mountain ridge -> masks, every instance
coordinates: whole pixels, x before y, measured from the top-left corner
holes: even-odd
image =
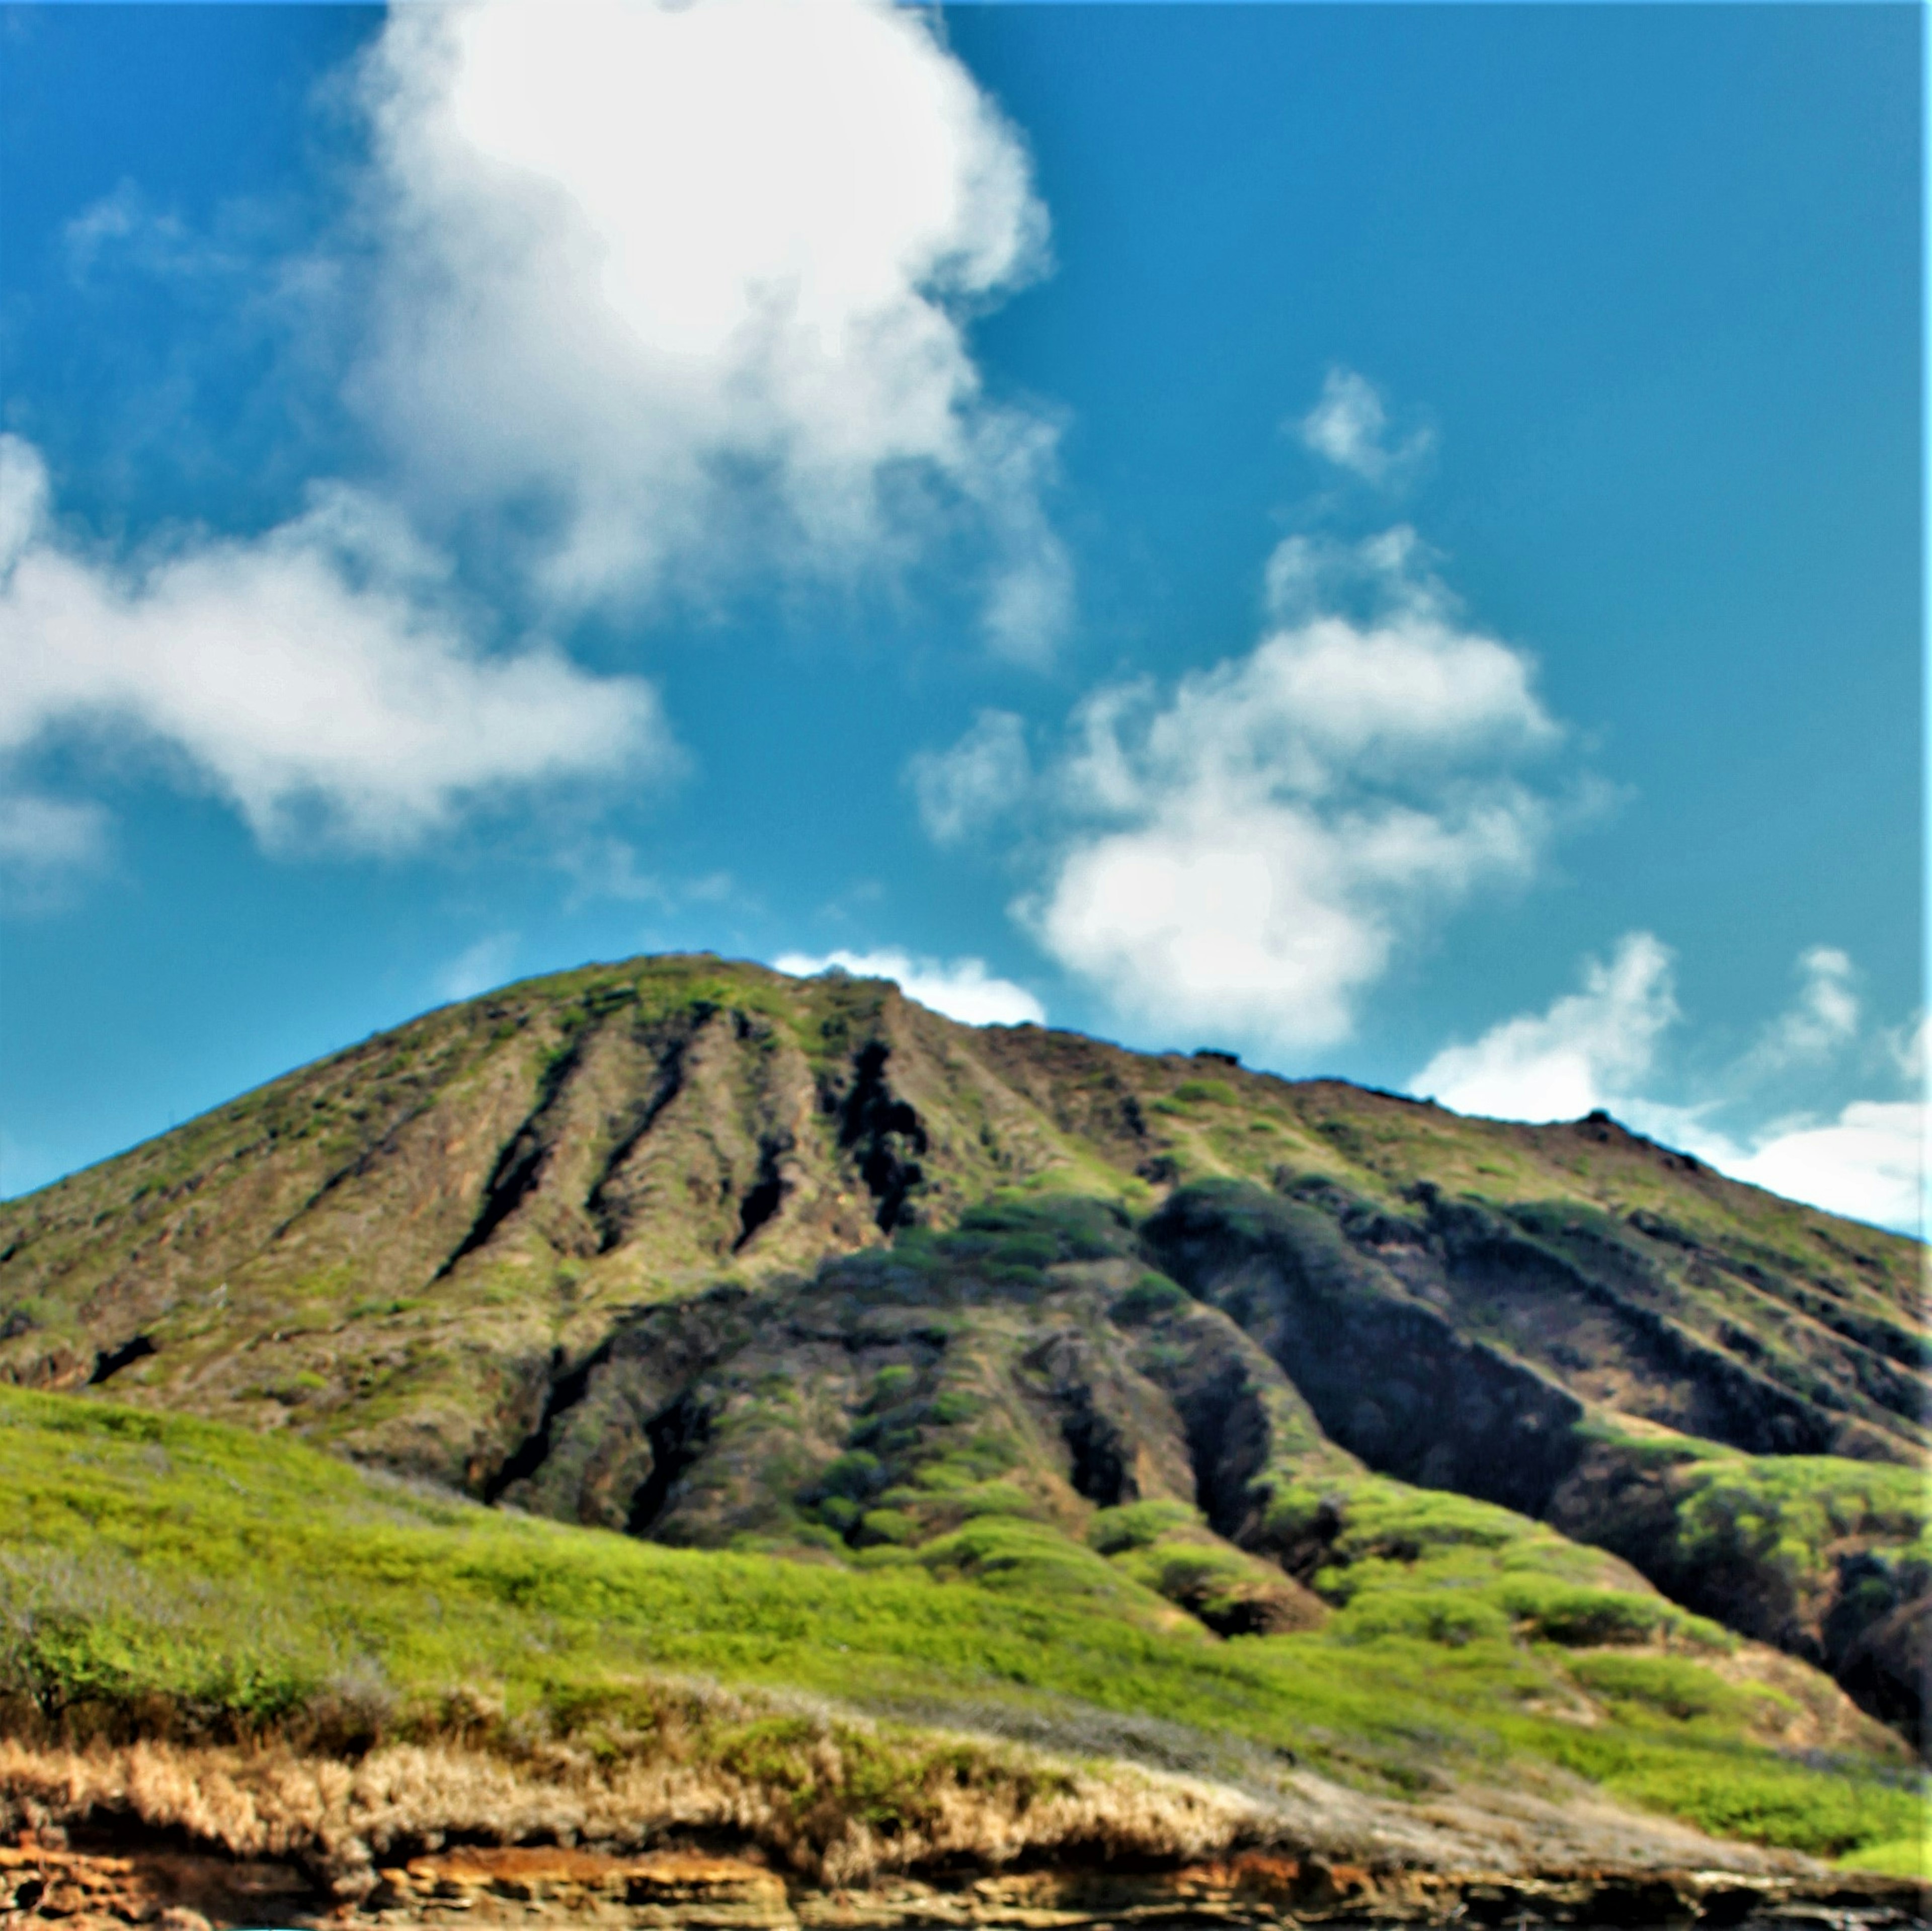
[[[1642,1588],[1832,1672],[1864,1706],[1916,1738],[1922,1731],[1929,1570],[1917,1481],[1927,1435],[1918,1245],[1736,1183],[1602,1117],[1545,1128],[1481,1121],[1336,1081],[1284,1081],[1216,1053],[1142,1054],[1047,1028],[960,1027],[878,981],[784,976],[700,955],[580,968],[443,1008],[294,1072],[139,1148],[0,1208],[0,1381],[201,1412],[568,1520],[697,1546],[756,1546],[818,1561],[893,1558],[976,1576],[1018,1563],[1134,1614],[1229,1636],[1310,1627],[1348,1610],[1365,1564],[1406,1566],[1422,1623],[1437,1533],[1372,1530],[1396,1495],[1465,1495],[1577,1545],[1570,1588]],[[1483,1628],[1543,1613],[1504,1583],[1507,1554],[1470,1613]],[[1506,1553],[1529,1534],[1472,1517],[1466,1534]]]

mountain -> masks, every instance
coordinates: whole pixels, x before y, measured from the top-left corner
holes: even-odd
[[[1335,1081],[1284,1081],[1211,1050],[1146,1055],[1039,1027],[967,1028],[916,1006],[890,984],[691,958],[651,958],[524,982],[378,1036],[0,1210],[0,1380],[274,1433],[520,1511],[674,1546],[924,1572],[1028,1588],[1220,1641],[1346,1627],[1438,1642],[1517,1642],[1670,1654],[1698,1618],[1828,1671],[1862,1708],[1918,1741],[1932,1610],[1932,1558],[1921,1492],[1928,1376],[1918,1244],[1738,1184],[1602,1117],[1542,1128],[1487,1122]]]

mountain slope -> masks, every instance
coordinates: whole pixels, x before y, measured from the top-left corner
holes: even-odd
[[[1433,1872],[1480,1891],[1504,1877],[1578,1879],[1600,1895],[1620,1872],[1710,1873],[1831,1883],[1802,1857],[1872,1856],[1910,1836],[1920,1806],[1902,1747],[1805,1667],[1674,1612],[1614,1563],[1496,1510],[1384,1486],[1360,1499],[1350,1606],[1324,1628],[1217,1642],[1132,1573],[1168,1531],[1145,1511],[1114,1511],[1087,1551],[1024,1523],[999,1525],[1010,1560],[967,1570],[952,1550],[843,1564],[674,1549],[500,1510],[352,1468],[295,1441],[103,1402],[0,1390],[0,1829],[74,1831],[78,1847],[211,1846],[234,1858],[298,1859],[319,1896],[282,1923],[350,1921],[326,1911],[394,1909],[403,1866],[454,1844],[579,1843],[608,1852],[688,1842],[756,1847],[781,1869],[842,1886],[898,1871],[978,1874],[1024,1858],[1139,1868],[1270,1846],[1314,1859],[1306,1904],[1323,1904],[1322,1861]],[[1529,1596],[1540,1625],[1515,1636],[1485,1602],[1432,1637],[1414,1619],[1417,1600]],[[1732,1924],[1759,1894],[1750,1885],[1712,1903],[1713,1921]],[[260,1896],[226,1921],[259,1923]]]
[[[1931,1574],[1918,1488],[1927,1377],[1916,1245],[1733,1183],[1602,1118],[1544,1129],[1482,1122],[1333,1081],[1283,1082],[1213,1054],[1142,1055],[1036,1027],[968,1029],[921,1009],[887,985],[675,958],[584,969],[429,1014],[0,1211],[0,1378],[222,1417],[569,1520],[695,1546],[755,1546],[832,1561],[880,1549],[959,1573],[1018,1573],[1226,1634],[1307,1627],[1352,1609],[1360,1563],[1416,1563],[1428,1540],[1370,1534],[1390,1497],[1456,1491],[1604,1548],[1688,1607],[1833,1670],[1869,1709],[1918,1734]],[[1535,1627],[1534,1604],[1481,1585],[1483,1627]]]

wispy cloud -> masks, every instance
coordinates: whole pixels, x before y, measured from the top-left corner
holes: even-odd
[[[909,763],[907,775],[916,795],[921,822],[929,836],[941,845],[958,844],[979,832],[1027,800],[1034,778],[1023,719],[1015,712],[982,709],[972,727],[948,750],[916,754]]]
[[[587,1],[560,8],[500,4],[394,9],[360,74],[376,157],[364,200],[376,259],[371,337],[349,391],[419,492],[442,507],[541,506],[535,565],[551,595],[568,604],[708,580],[751,556],[806,575],[894,573],[931,541],[977,540],[988,570],[985,626],[996,649],[1022,659],[1048,652],[1067,621],[1071,573],[1042,504],[1054,466],[1055,430],[1042,415],[989,401],[965,336],[967,318],[1045,268],[1047,224],[1022,141],[922,13],[872,0],[710,0],[701,7]]]
[[[776,970],[799,976],[812,976],[832,970],[857,976],[895,980],[907,996],[933,1010],[970,1025],[1044,1024],[1046,1011],[1033,994],[1012,981],[993,976],[982,961],[971,957],[946,962],[928,958],[916,958],[902,951],[889,949],[860,952],[842,949],[821,955],[788,952],[772,961]]]
[[[434,985],[439,997],[448,1002],[469,999],[506,982],[509,978],[520,941],[518,933],[506,931],[484,935],[470,946],[436,973]]]
[[[25,790],[0,793],[0,887],[4,887],[6,909],[14,914],[44,913],[64,904],[77,877],[98,868],[105,858],[108,842],[108,814],[97,804],[57,799]]]
[[[1801,986],[1796,1000],[1772,1021],[1743,1063],[1741,1072],[1751,1079],[1773,1077],[1793,1068],[1828,1061],[1858,1036],[1862,1012],[1852,961],[1842,949],[1820,945],[1808,949],[1796,961]]]
[[[1473,1042],[1446,1046],[1410,1082],[1411,1090],[1464,1113],[1536,1121],[1574,1119],[1599,1108],[1740,1179],[1855,1218],[1916,1232],[1921,1228],[1924,1111],[1918,1099],[1855,1099],[1826,1118],[1798,1114],[1761,1118],[1755,1129],[1727,1130],[1714,1123],[1736,1100],[1777,1072],[1818,1061],[1851,1043],[1859,1031],[1858,1004],[1849,988],[1855,970],[1848,955],[1834,947],[1813,947],[1798,958],[1799,994],[1738,1063],[1709,1081],[1709,1098],[1688,1105],[1647,1097],[1658,1075],[1658,1046],[1678,1019],[1672,953],[1650,933],[1627,934],[1609,964],[1586,961],[1581,991],[1559,997],[1543,1012],[1519,1015],[1498,1023]]]
[[[1386,487],[1407,481],[1434,450],[1434,432],[1424,424],[1397,438],[1384,400],[1376,385],[1357,372],[1338,365],[1329,370],[1320,397],[1309,412],[1292,426],[1305,448],[1331,464],[1371,484]]]
[[[250,266],[245,252],[220,244],[196,230],[174,211],[154,207],[135,181],[124,179],[112,191],[88,206],[65,224],[62,236],[69,272],[78,281],[85,282],[105,259],[118,267],[159,277],[204,277],[212,274],[244,274]]]
[[[678,760],[652,687],[635,677],[594,677],[542,644],[494,654],[479,647],[438,558],[422,549],[392,508],[341,486],[318,486],[304,514],[256,538],[192,537],[120,568],[63,538],[52,520],[47,470],[34,447],[10,435],[0,441],[0,758],[16,761],[58,737],[114,733],[147,744],[190,784],[212,789],[232,803],[263,844],[283,849],[314,839],[369,850],[406,847],[506,790],[629,774],[665,776]]]
[[[738,883],[729,871],[716,871],[694,878],[664,875],[642,868],[636,847],[626,839],[606,835],[568,846],[558,855],[557,865],[573,882],[565,901],[566,909],[572,911],[600,900],[657,905],[668,908],[699,904],[720,904],[740,894]]]

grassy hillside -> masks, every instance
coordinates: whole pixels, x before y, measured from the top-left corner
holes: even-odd
[[[116,1159],[0,1208],[0,1386],[197,1414],[575,1528],[620,1531],[603,1561],[678,1564],[703,1551],[809,1566],[743,1571],[829,1605],[818,1635],[759,1658],[613,1632],[604,1669],[713,1668],[827,1687],[829,1631],[862,1603],[1010,1601],[1067,1620],[1063,1678],[994,1675],[1000,1695],[1159,1708],[1391,1789],[1420,1762],[1562,1765],[1697,1814],[1760,1782],[1718,1774],[1694,1803],[1684,1724],[1754,1749],[1808,1749],[1768,1715],[1819,1666],[1907,1737],[1922,1738],[1932,1588],[1921,1486],[1928,1380],[1916,1245],[1735,1184],[1600,1117],[1544,1129],[1486,1122],[1332,1081],[1285,1082],[1210,1052],[1138,1055],[1066,1033],[954,1025],[877,982],[784,976],[706,958],[640,960],[533,981],[437,1012],[298,1072]],[[1116,1642],[1209,1660],[1154,1693],[1126,1650],[1087,1654],[1073,1627],[1093,1616]],[[933,1658],[911,1651],[866,1676],[908,1698],[935,1694]],[[523,1681],[479,1624],[440,1665]],[[369,1649],[404,1687],[435,1677],[400,1626]],[[362,1654],[319,1609],[276,1654]],[[1797,1658],[1788,1682],[1738,1662],[1739,1636]],[[464,1537],[547,1535],[478,1515]],[[1326,1674],[1271,1663],[1301,1644]]]
[[[10,1392],[0,1396],[0,1686],[16,1734],[212,1738],[278,1732],[356,1754],[387,1738],[463,1735],[524,1758],[545,1737],[646,1761],[674,1746],[680,1762],[826,1801],[816,1813],[821,1849],[862,1813],[874,1826],[919,1811],[939,1746],[904,1720],[1040,1738],[1071,1753],[1132,1754],[1263,1792],[1303,1767],[1368,1791],[1410,1798],[1499,1780],[1562,1797],[1585,1779],[1618,1798],[1724,1834],[1832,1856],[1866,1854],[1916,1831],[1920,1796],[1902,1750],[1816,1675],[1687,1616],[1547,1530],[1493,1509],[1366,1477],[1351,1522],[1346,1606],[1321,1630],[1222,1640],[1168,1616],[1138,1561],[1178,1525],[1117,1512],[1084,1548],[1036,1523],[986,1516],[911,1559],[890,1544],[851,1566],[674,1549],[501,1512],[358,1471],[297,1444],[104,1402]],[[883,1731],[826,1714],[786,1715],[676,1684],[693,1672],[744,1684],[806,1687],[893,1718]],[[1041,1774],[998,1745],[952,1744],[948,1777],[992,1780]],[[813,1739],[842,1738],[834,1771]]]

